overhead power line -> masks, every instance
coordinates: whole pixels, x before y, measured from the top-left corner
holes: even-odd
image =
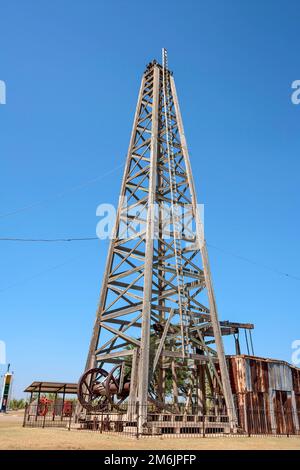
[[[27,243],[25,242],[34,243],[46,243],[65,242],[88,241],[92,241],[101,240],[97,237],[79,237],[57,238],[26,238],[4,237],[0,237],[0,241],[16,242]],[[271,271],[287,278],[293,279],[299,281],[300,281],[300,277],[288,273],[277,269],[273,267],[260,263],[249,258],[233,253],[211,244],[206,244],[211,248],[216,249],[230,256],[235,258],[257,266],[264,269]]]
[[[239,255],[233,253],[218,247],[214,245],[208,244],[206,244],[210,247],[218,250],[228,255],[244,261],[260,267],[268,270],[283,276],[287,277],[300,281],[300,277],[295,276],[293,275],[269,266],[258,262],[243,256]]]
[[[49,198],[36,201],[32,203],[20,207],[5,213],[0,213],[0,219],[8,217],[31,210],[39,206],[50,203],[67,195],[86,188],[92,184],[96,183],[117,171],[126,165],[123,163],[114,166],[113,168],[102,174],[98,176],[85,181],[75,186],[66,189],[49,197]]]

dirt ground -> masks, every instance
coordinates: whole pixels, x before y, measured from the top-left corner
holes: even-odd
[[[189,438],[177,438],[173,437],[136,439],[110,435],[106,435],[95,432],[73,430],[69,431],[65,429],[55,428],[22,428],[22,412],[11,412],[8,414],[0,414],[0,449],[38,449],[77,450],[95,449],[112,450],[134,450],[138,449],[151,450],[166,450],[170,449],[179,450],[234,450],[241,449],[252,450],[256,449],[289,450],[300,450],[300,437],[223,437],[203,438],[199,437]]]

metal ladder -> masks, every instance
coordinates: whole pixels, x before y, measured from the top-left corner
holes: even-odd
[[[178,285],[178,304],[180,316],[182,345],[182,353],[183,359],[188,353],[188,349],[189,345],[187,341],[188,335],[189,320],[188,309],[188,300],[186,296],[185,284],[183,270],[182,250],[180,238],[178,238],[180,225],[178,219],[181,216],[175,213],[174,202],[174,193],[178,194],[176,179],[176,167],[172,145],[170,145],[169,130],[171,127],[171,120],[169,106],[170,101],[168,85],[168,66],[167,53],[166,49],[162,49],[163,77],[163,87],[164,109],[165,119],[166,137],[168,161],[169,171],[171,203],[171,210],[173,226],[174,251],[175,257],[176,273]]]

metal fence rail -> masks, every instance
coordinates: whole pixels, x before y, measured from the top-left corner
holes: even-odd
[[[245,436],[265,436],[269,435],[276,436],[285,436],[300,435],[298,415],[289,410],[283,415],[279,412],[274,412],[272,416],[263,409],[237,409],[238,421],[237,427],[231,425],[228,414],[221,410],[207,410],[205,414],[200,410],[193,409],[191,414],[179,409],[174,411],[174,409],[159,411],[148,405],[146,410],[137,405],[133,407],[127,407],[117,411],[113,410],[100,413],[91,413],[79,416],[73,427],[83,430],[97,431],[101,433],[114,434],[136,437],[162,436],[167,437],[192,437]],[[141,416],[145,422],[140,425]]]
[[[138,403],[134,406],[125,406],[117,410],[113,408],[107,411],[92,413],[84,413],[76,414],[76,405],[72,404],[68,409],[53,405],[42,406],[34,404],[26,406],[23,425],[27,427],[63,427],[74,430],[83,431],[88,431],[139,438],[160,436],[167,438],[201,437],[260,436],[300,436],[298,414],[288,409],[284,413],[277,411],[271,415],[265,409],[253,408],[237,408],[238,423],[235,427],[230,422],[228,413],[221,409],[206,410],[204,415],[203,410],[195,408],[188,413],[181,407],[170,407],[166,409],[159,410],[151,405],[142,408]]]
[[[230,428],[228,416],[223,413],[217,416],[209,415],[204,415],[199,413],[193,414],[189,414],[179,411],[175,412],[167,411],[163,411],[159,412],[150,406],[145,408],[137,405],[136,406],[124,408],[118,412],[114,410],[95,414],[91,413],[84,416],[79,416],[74,426],[78,429],[96,431],[102,433],[121,434],[126,436],[139,437],[162,436],[172,436],[185,437],[209,435],[222,435],[225,433],[230,433]]]
[[[66,427],[70,430],[72,421],[74,417],[75,408],[72,402],[66,410],[59,404],[26,404],[24,415],[23,423],[23,427]]]

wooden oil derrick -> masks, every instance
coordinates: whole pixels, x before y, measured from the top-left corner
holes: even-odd
[[[84,375],[79,383],[79,400],[86,410],[122,409],[126,402],[129,408],[139,404],[138,426],[141,432],[147,427],[147,407],[152,406],[159,410],[191,412],[204,412],[210,404],[207,389],[213,401],[215,389],[222,394],[232,428],[237,421],[221,335],[235,333],[241,328],[252,328],[252,326],[219,321],[202,222],[198,206],[188,150],[173,75],[168,68],[166,51],[163,50],[162,66],[155,61],[148,64],[142,78],[123,178],[115,226],[109,248],[100,297]]]

